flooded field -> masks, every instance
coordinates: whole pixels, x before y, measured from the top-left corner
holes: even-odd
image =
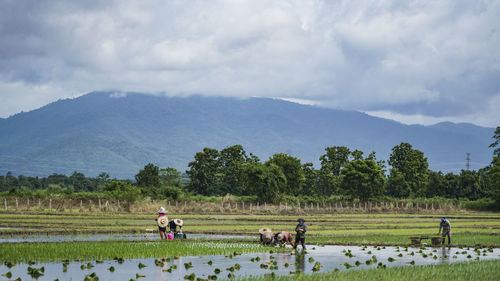
[[[0,265],[0,274],[11,272],[13,280],[19,277],[23,280],[36,280],[28,274],[28,267],[35,268],[44,267],[44,273],[37,280],[83,280],[85,276],[94,273],[102,280],[126,280],[144,277],[144,280],[185,280],[185,276],[193,274],[200,278],[208,278],[214,276],[221,278],[227,278],[229,274],[233,276],[261,276],[273,272],[279,275],[286,275],[298,273],[327,272],[337,269],[342,270],[351,270],[359,268],[369,268],[399,266],[407,266],[457,262],[461,261],[495,259],[500,258],[500,249],[494,248],[484,248],[480,249],[468,248],[424,248],[336,246],[310,246],[306,253],[299,251],[293,251],[281,253],[257,253],[238,255],[189,256],[166,259],[162,262],[153,258],[118,260],[106,260],[98,263],[94,261],[71,261],[65,265],[61,262],[38,263],[30,265],[26,264],[18,264],[10,268],[4,264]],[[9,280],[1,276],[0,280]]]

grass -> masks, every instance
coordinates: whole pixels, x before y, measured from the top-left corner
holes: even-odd
[[[396,281],[405,280],[452,280],[456,281],[475,280],[498,280],[500,275],[500,259],[495,260],[479,261],[446,264],[442,264],[419,266],[412,266],[392,267],[385,269],[359,269],[355,270],[323,273],[305,274],[301,274],[293,276],[277,276],[241,278],[236,280],[245,281],[276,280],[278,281],[295,280],[313,281],[326,280],[347,280],[353,281],[376,280],[392,280]]]
[[[236,243],[214,242],[167,241],[143,242],[130,242],[110,241],[108,242],[82,242],[62,243],[58,242],[50,243],[20,243],[0,244],[0,262],[19,262],[37,261],[41,262],[69,260],[107,260],[117,258],[128,258],[165,257],[186,256],[209,255],[227,255],[237,253],[265,252],[271,249],[256,243]],[[276,251],[286,251],[286,249],[272,249]]]
[[[448,217],[452,224],[452,240],[455,245],[473,246],[477,244],[492,246],[500,246],[500,214],[496,213],[474,212],[465,212],[443,213],[439,211],[435,213],[428,213],[404,214],[400,213],[358,214],[319,214],[304,216],[307,221],[308,230],[307,243],[335,244],[371,244],[396,245],[409,244],[411,236],[423,235],[434,236],[438,230],[440,216]],[[156,214],[134,213],[88,213],[51,212],[47,213],[34,211],[26,213],[10,213],[0,212],[0,227],[11,229],[0,229],[0,236],[43,234],[82,234],[105,233],[144,233],[146,229],[156,229],[154,218]],[[297,217],[289,215],[221,214],[175,214],[169,213],[170,218],[179,217],[183,219],[185,223],[184,230],[188,233],[240,234],[257,236],[257,230],[263,226],[267,226],[276,231],[288,231],[293,233]]]

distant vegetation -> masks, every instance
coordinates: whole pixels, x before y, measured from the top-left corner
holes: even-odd
[[[321,168],[315,169],[311,163],[301,163],[301,159],[284,153],[273,154],[267,161],[262,161],[251,153],[247,153],[241,145],[234,145],[220,150],[206,148],[195,155],[185,175],[173,168],[160,168],[153,164],[148,164],[136,174],[135,181],[112,179],[105,172],[94,178],[75,171],[71,176],[56,174],[43,178],[22,176],[13,176],[10,172],[0,178],[0,195],[32,197],[62,196],[86,198],[108,198],[132,202],[144,197],[156,199],[200,199],[212,196],[223,196],[229,194],[252,201],[268,202],[323,201],[333,197],[349,200],[364,200],[382,198],[428,198],[437,197],[472,200],[468,207],[476,209],[499,209],[500,171],[500,152],[498,148],[500,137],[500,127],[497,127],[494,137],[495,142],[490,145],[496,150],[491,164],[477,171],[471,170],[463,170],[458,174],[446,173],[429,170],[427,159],[423,153],[408,143],[402,143],[394,147],[388,161],[378,160],[374,151],[367,156],[361,151],[342,146],[327,147],[324,154],[320,156]]]

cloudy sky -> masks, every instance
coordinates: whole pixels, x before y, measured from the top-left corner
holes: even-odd
[[[407,123],[431,124],[441,121],[468,122],[491,127],[500,126],[500,1],[445,0],[441,1],[294,1],[248,0],[204,1],[126,0],[38,1],[0,0],[0,117],[7,117],[17,112],[30,110],[61,98],[74,97],[95,90],[115,90],[186,96],[193,94],[242,97],[278,97],[335,108],[358,110]]]

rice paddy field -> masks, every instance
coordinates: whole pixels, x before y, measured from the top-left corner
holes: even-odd
[[[169,219],[180,218],[184,220],[184,232],[189,236],[187,240],[160,241],[155,220],[156,214],[103,212],[0,212],[0,280],[219,280],[223,279],[254,280],[368,280],[431,280],[444,279],[467,280],[500,280],[500,214],[481,212],[425,213],[419,214],[390,213],[322,214],[301,215],[306,221],[308,228],[306,241],[309,246],[307,251],[294,251],[289,248],[264,247],[258,243],[258,229],[265,226],[271,228],[274,232],[285,231],[294,232],[297,216],[278,214],[233,213],[193,214],[169,213]],[[443,249],[426,246],[429,240],[422,240],[423,246],[414,247],[410,245],[410,236],[435,236],[439,227],[439,220],[443,215],[452,223],[452,247]]]

